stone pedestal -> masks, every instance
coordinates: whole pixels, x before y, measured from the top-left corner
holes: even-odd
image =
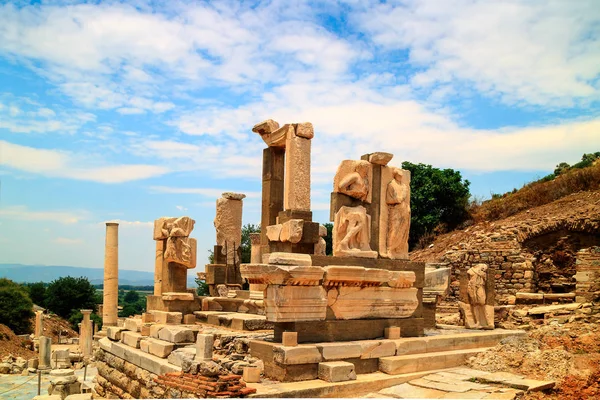
[[[118,223],[107,222],[106,227],[105,258],[104,267],[103,305],[103,324],[106,326],[116,326],[118,318]]]
[[[80,326],[80,335],[79,346],[84,357],[89,357],[92,353],[92,322],[90,316],[93,310],[81,310],[83,317],[82,322]]]
[[[41,336],[39,338],[39,363],[38,368],[43,370],[44,369],[51,369],[51,337]]]

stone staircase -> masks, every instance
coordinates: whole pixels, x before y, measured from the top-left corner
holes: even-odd
[[[367,374],[375,372],[382,372],[389,375],[409,374],[458,367],[465,364],[466,359],[497,345],[503,338],[527,335],[524,331],[498,330],[477,332],[469,331],[414,338],[382,339],[346,342],[303,344],[292,347],[270,342],[255,340],[250,342],[251,355],[262,359],[265,365],[265,376],[289,382],[314,379],[318,378],[319,364],[334,361],[345,361],[354,365],[356,374]]]

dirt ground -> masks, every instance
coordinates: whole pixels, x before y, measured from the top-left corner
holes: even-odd
[[[59,343],[59,335],[61,338],[61,342],[65,342],[65,338],[73,338],[78,337],[78,333],[72,329],[69,322],[53,314],[45,314],[43,322],[44,336],[51,337],[52,339],[52,343]],[[35,319],[32,320],[32,327],[35,323]]]
[[[26,359],[34,358],[38,355],[35,352],[31,350],[33,343],[29,340],[27,340],[17,337],[11,329],[0,323],[0,359],[11,354],[16,357],[22,357]]]
[[[523,338],[511,338],[504,341],[491,350],[470,359],[468,363],[470,367],[492,372],[503,371],[516,373],[535,379],[556,381],[555,389],[544,393],[532,393],[524,395],[524,399],[566,399],[570,400],[600,398],[600,328],[597,324],[578,321],[562,325],[554,324],[542,325],[528,332],[528,336]]]

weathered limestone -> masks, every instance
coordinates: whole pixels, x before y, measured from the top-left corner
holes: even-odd
[[[274,253],[269,254],[268,264],[281,265],[306,266],[312,266],[312,260],[309,254],[288,253],[274,252]]]
[[[320,286],[289,286],[269,285],[266,290],[266,296],[264,302],[267,321],[277,322],[300,321],[324,320],[326,315],[327,299],[325,289]]]
[[[341,361],[333,361],[331,362],[325,362],[319,363],[318,370],[318,378],[325,381],[330,382],[340,382],[352,380],[356,380],[357,377],[355,371],[355,367],[353,363]]]
[[[408,288],[412,286],[416,280],[416,274],[412,271],[390,271],[390,279],[388,282],[388,286],[395,288]]]
[[[391,326],[393,327],[386,327],[384,331],[384,337],[389,340],[398,339],[401,337],[401,328],[396,326]]]
[[[186,327],[180,326],[167,326],[158,331],[158,338],[165,341],[172,343],[191,343],[195,341],[194,331]]]
[[[237,249],[241,243],[241,239],[243,199],[246,196],[242,194],[223,193],[222,197],[217,200],[216,205],[216,215],[214,220],[214,224],[216,231],[216,244],[222,248],[222,254],[227,256],[227,265],[233,265],[240,262],[237,255]]]
[[[294,128],[289,129],[287,134],[285,146],[286,150],[285,163],[285,177],[284,208],[287,210],[295,210],[310,211],[310,187],[311,179],[310,175],[311,167],[311,139],[314,134],[305,134],[308,130],[312,131],[312,124],[309,128],[304,127],[299,130],[306,136],[299,136]]]
[[[327,293],[329,307],[333,312],[336,319],[388,318],[408,318],[413,314],[419,305],[418,296],[418,289],[413,288],[400,289],[387,287],[350,287],[343,286],[331,289]]]
[[[154,316],[154,321],[157,324],[167,324],[171,325],[175,324],[181,324],[184,315],[180,312],[172,312],[152,310],[150,313]]]
[[[124,328],[127,330],[135,332],[139,332],[141,329],[142,323],[142,319],[140,318],[126,318],[124,322]]]
[[[327,236],[327,228],[323,225],[319,225],[319,241],[315,244],[314,253],[316,255],[321,255],[325,256],[326,254],[326,242],[324,238],[325,237]]]
[[[84,357],[90,357],[92,353],[92,338],[93,334],[92,327],[92,321],[90,320],[90,316],[93,310],[81,310],[83,318],[80,328],[80,334],[79,345],[82,353]]]
[[[379,230],[379,252],[382,257],[397,259],[408,259],[408,239],[411,215],[410,208],[410,171],[397,168],[381,167],[381,187]]]
[[[189,237],[195,225],[195,220],[189,217],[185,216],[183,217],[162,217],[156,220],[154,226],[154,234],[153,236],[154,240],[165,240],[170,237]]]
[[[260,370],[261,369],[256,366],[250,365],[252,366],[247,366],[243,368],[243,378],[244,382],[249,383],[255,383],[260,382]]]
[[[376,153],[371,153],[368,158],[369,163],[385,166],[389,163],[393,157],[393,154],[385,152],[374,152]]]
[[[126,331],[122,331],[121,334],[121,342],[126,345],[135,348],[140,348],[140,342],[142,338],[141,334],[136,332]]]
[[[38,338],[43,335],[43,311],[40,310],[35,312],[35,332],[34,334],[36,338]]]
[[[469,302],[459,301],[459,309],[465,321],[465,327],[471,329],[494,329],[494,312],[493,299],[489,298],[493,296],[493,290],[489,290],[488,280],[489,276],[487,264],[477,264],[467,271],[468,279],[465,285],[465,279],[462,281],[463,291],[465,286],[467,294],[466,299]]]
[[[42,370],[51,368],[51,337],[41,336],[39,338],[39,363],[38,368]]]
[[[251,263],[261,263],[262,261],[260,245],[260,233],[250,233],[249,236],[250,236],[251,244]]]
[[[282,226],[280,234],[280,241],[285,242],[298,243],[302,239],[303,229],[304,220],[300,219],[291,219],[280,225]]]
[[[344,206],[339,209],[335,216],[333,239],[333,256],[348,256],[368,258],[377,258],[377,252],[370,249],[370,234],[371,218],[366,212],[366,208],[362,206],[350,207]]]
[[[288,347],[294,347],[298,345],[298,336],[297,332],[283,332],[282,335],[282,345]]]
[[[268,135],[278,130],[280,126],[277,122],[271,119],[269,119],[256,124],[252,129],[252,131],[261,135]]]
[[[103,326],[116,326],[118,317],[118,255],[118,223],[110,222],[106,222],[106,229],[105,255],[104,268],[103,304]]]
[[[125,330],[127,330],[123,327],[112,326],[106,328],[107,336],[110,339],[114,341],[120,341],[121,339],[121,332]]]
[[[214,335],[210,334],[204,334],[200,333],[197,337],[196,342],[196,349],[195,360],[199,361],[203,361],[212,360],[213,351]]]
[[[368,161],[344,160],[339,166],[334,177],[334,193],[342,193],[351,197],[370,204],[372,200],[372,195],[371,186],[373,178],[373,172],[371,164]]]
[[[244,264],[241,268],[242,276],[252,284],[289,285],[296,285],[311,286],[318,285],[323,276],[324,271],[322,268],[314,266],[296,266],[282,265],[260,264]]]
[[[166,247],[164,253],[164,261],[168,263],[175,263],[184,266],[189,269],[192,269],[196,267],[196,255],[197,243],[195,238],[172,236],[167,238],[166,243]]]
[[[162,292],[162,288],[163,268],[164,262],[165,240],[156,240],[155,263],[154,288],[154,296],[160,296]]]

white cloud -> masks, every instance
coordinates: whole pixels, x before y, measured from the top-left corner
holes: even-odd
[[[97,119],[93,114],[70,110],[69,112],[62,110],[55,110],[42,106],[37,102],[28,98],[21,98],[6,94],[0,94],[0,101],[4,102],[6,106],[0,108],[0,129],[5,129],[14,133],[23,133],[27,134],[36,133],[51,133],[72,134],[78,131],[84,125]]]
[[[0,165],[10,168],[45,176],[90,181],[102,183],[120,183],[163,175],[169,171],[165,167],[150,165],[121,164],[117,165],[90,165],[90,156],[73,154],[66,151],[41,149],[19,145],[4,141],[0,141]]]
[[[53,238],[52,242],[57,244],[64,245],[75,245],[82,244],[83,240],[79,238],[72,238],[58,237],[54,239]]]
[[[26,206],[17,205],[15,206],[11,206],[0,208],[0,216],[7,219],[25,221],[46,221],[57,222],[63,224],[74,224],[89,218],[89,213],[86,211],[79,211],[75,212],[71,211],[36,211],[28,209]]]
[[[494,2],[475,0],[451,0],[445,1],[429,0],[415,1],[409,0],[378,4],[361,4],[363,11],[354,15],[355,19],[370,35],[372,40],[386,51],[409,50],[409,62],[422,71],[411,77],[412,85],[419,87],[434,87],[439,84],[468,84],[486,95],[497,96],[509,103],[526,103],[548,106],[572,106],[578,103],[585,104],[600,99],[600,47],[598,2],[594,0],[567,1],[553,0],[540,2],[522,1]],[[469,90],[463,87],[457,86],[458,90]]]
[[[118,219],[114,219],[112,220],[98,223],[98,225],[102,226],[104,227],[108,222],[117,223],[121,226],[137,228],[150,228],[154,226],[154,222],[150,221],[131,221]]]
[[[180,211],[186,211],[189,209],[185,207],[180,205],[177,205],[174,207]]]

